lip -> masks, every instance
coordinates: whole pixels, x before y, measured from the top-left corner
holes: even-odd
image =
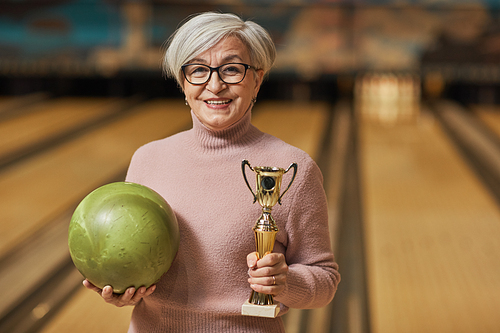
[[[219,98],[215,99],[210,99],[204,100],[205,104],[209,107],[214,108],[223,108],[228,106],[233,100],[228,98]]]

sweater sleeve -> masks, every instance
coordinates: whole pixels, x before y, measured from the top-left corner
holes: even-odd
[[[285,290],[276,296],[276,300],[291,308],[315,308],[327,305],[334,297],[340,278],[338,270],[338,265],[334,260],[334,256],[332,252],[329,232],[327,202],[323,186],[323,179],[320,171],[315,162],[311,161],[298,166],[303,168],[302,174],[297,176],[298,184],[294,184],[295,189],[289,211],[286,227],[288,242],[285,255],[289,270],[287,277],[287,284]]]

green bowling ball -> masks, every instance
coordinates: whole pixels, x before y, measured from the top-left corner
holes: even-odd
[[[102,288],[107,285],[112,286],[114,293],[122,294],[129,287],[138,288],[142,286],[148,287],[157,282],[170,267],[179,247],[179,230],[176,217],[170,206],[159,194],[145,186],[128,182],[115,182],[98,188],[86,196],[77,207],[70,221],[68,236],[69,251],[74,264],[81,274],[97,287]]]

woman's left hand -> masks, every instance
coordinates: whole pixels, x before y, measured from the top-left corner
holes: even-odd
[[[252,289],[257,292],[267,294],[271,294],[275,296],[282,292],[285,288],[287,280],[288,266],[286,263],[284,254],[279,253],[269,253],[259,260],[257,258],[257,253],[253,252],[247,256],[247,264],[249,268],[248,273],[250,277],[248,280]]]

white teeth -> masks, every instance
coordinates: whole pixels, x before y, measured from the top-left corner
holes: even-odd
[[[226,104],[230,102],[230,100],[225,100],[221,101],[209,100],[211,101],[206,101],[207,104],[216,105],[221,105]]]

